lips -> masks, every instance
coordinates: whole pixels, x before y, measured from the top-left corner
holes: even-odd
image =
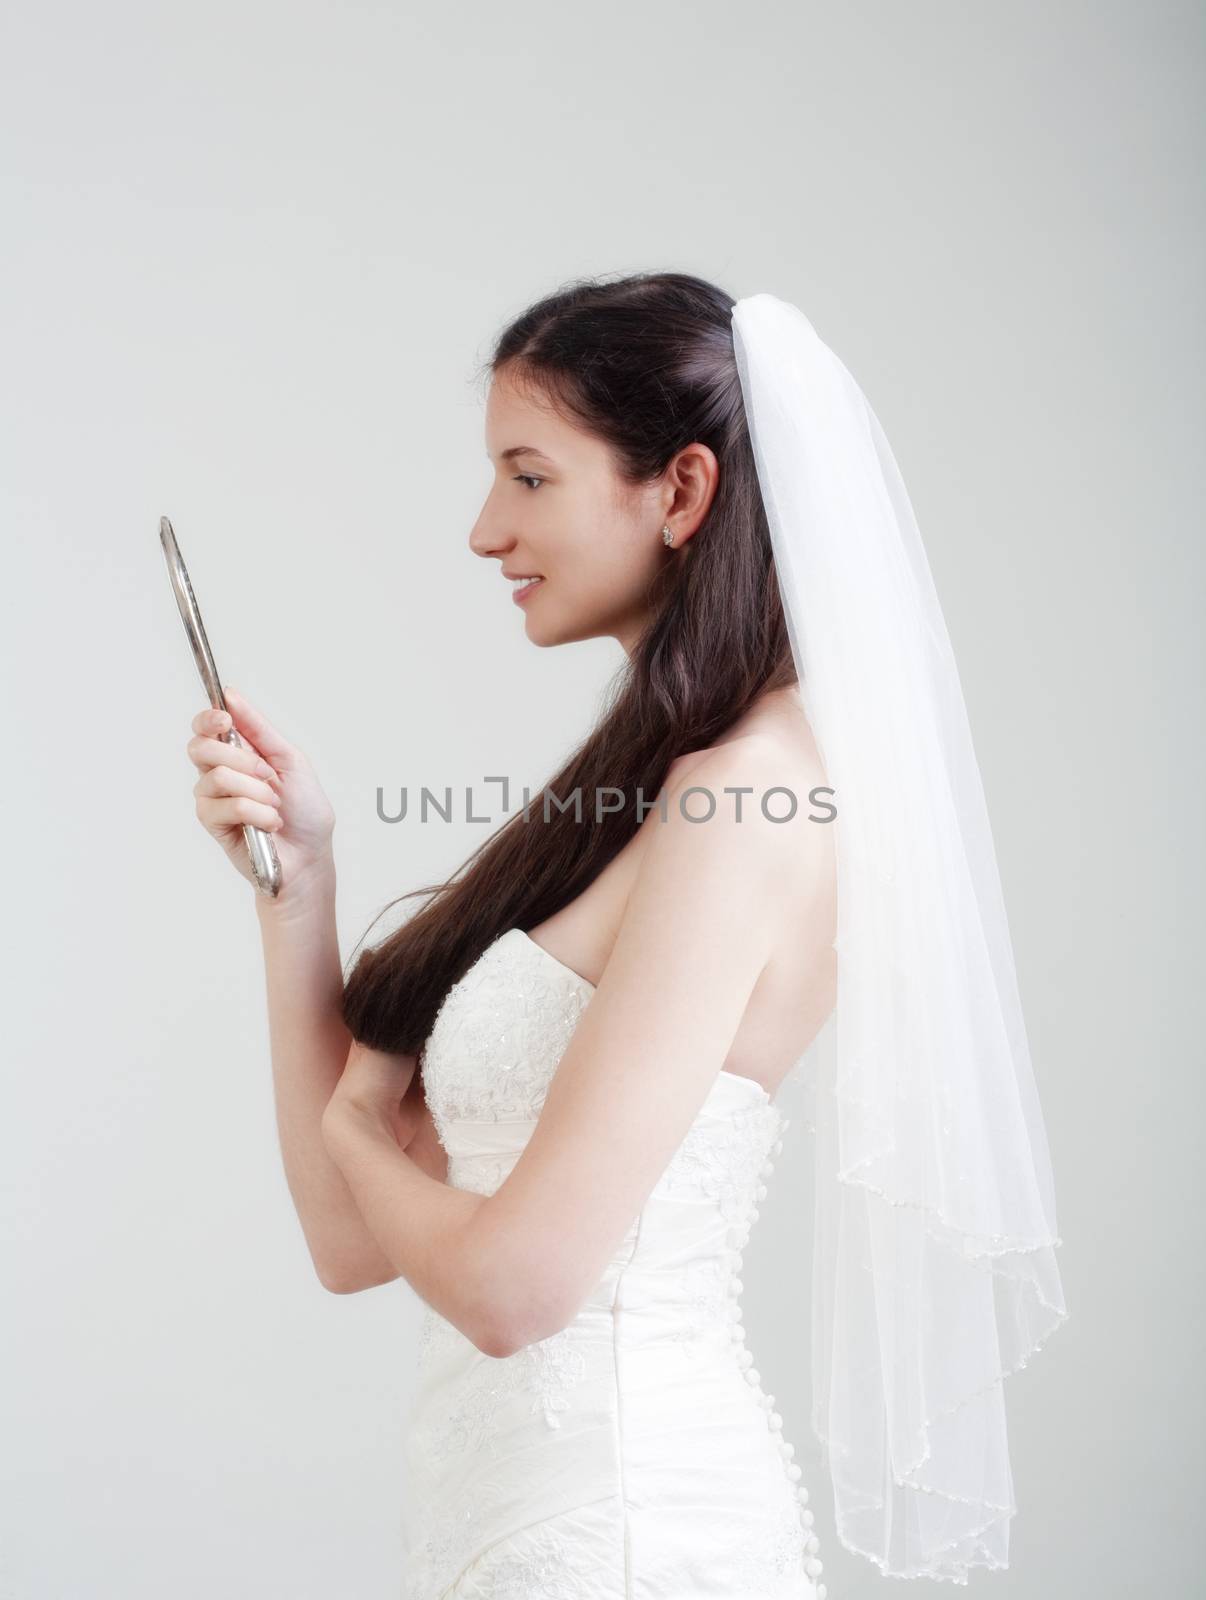
[[[544,581],[542,576],[535,576],[528,582],[518,585],[513,589],[512,598],[518,604],[524,603],[529,596],[533,594],[540,584]]]

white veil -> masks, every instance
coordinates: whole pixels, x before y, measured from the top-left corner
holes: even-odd
[[[809,1055],[817,1180],[813,1297],[813,1427],[826,1452],[840,1541],[892,1575],[966,1581],[969,1566],[1006,1567],[1014,1501],[1002,1384],[1067,1316],[1054,1248],[1059,1243],[1047,1140],[1033,1077],[991,831],[954,657],[907,492],[881,426],[855,380],[796,307],[762,292],[734,304],[733,345],[803,701],[835,794],[838,868],[838,1006]]]

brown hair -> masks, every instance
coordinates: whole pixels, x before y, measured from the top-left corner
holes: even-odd
[[[682,548],[670,550],[650,595],[650,623],[616,678],[602,720],[524,811],[510,816],[445,883],[409,891],[432,898],[377,946],[364,951],[346,981],[342,1015],[355,1040],[388,1053],[418,1053],[447,991],[493,941],[513,926],[527,931],[579,896],[638,830],[637,791],[652,805],[676,756],[714,743],[764,692],[796,681],[733,351],[731,296],[703,279],[675,272],[576,281],[531,306],[505,328],[482,371],[532,383],[563,415],[609,444],[620,476],[634,486],[661,474],[678,451],[694,441],[706,444],[718,458],[720,480],[706,519]],[[596,819],[596,789],[622,790],[624,805]],[[582,795],[581,821],[565,804],[577,789]]]

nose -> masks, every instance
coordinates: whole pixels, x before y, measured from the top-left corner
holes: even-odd
[[[471,550],[482,557],[500,557],[513,547],[515,542],[514,537],[505,533],[495,523],[487,500],[470,532],[468,543]]]

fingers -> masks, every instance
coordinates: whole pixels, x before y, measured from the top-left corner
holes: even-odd
[[[229,685],[223,687],[223,696],[234,718],[235,725],[240,735],[248,738],[267,761],[277,764],[293,754],[293,748],[263,715],[240,692]]]
[[[252,747],[229,745],[220,735],[233,724],[229,713],[212,708],[207,708],[193,717],[192,724],[195,735],[186,745],[186,753],[195,766],[203,772],[216,766],[222,766],[270,781],[277,781],[275,770]]]
[[[222,796],[198,795],[196,802],[196,814],[204,826],[211,830],[249,824],[268,832],[278,832],[284,824],[280,814],[274,807],[244,795]]]
[[[194,732],[201,734],[221,734],[233,724],[229,713],[212,707],[206,707],[194,716],[191,723]]]
[[[281,800],[275,789],[267,781],[219,764],[204,771],[194,786],[194,794],[199,797],[244,796],[279,810]]]

